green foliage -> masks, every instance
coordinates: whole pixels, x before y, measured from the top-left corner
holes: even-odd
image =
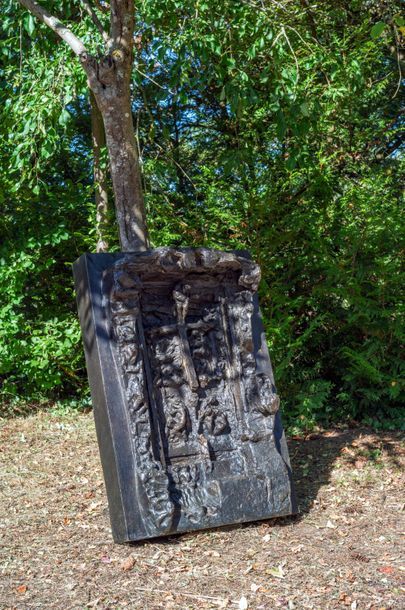
[[[270,298],[264,296],[267,327],[281,391],[287,399],[292,420],[299,418],[308,428],[318,422],[328,423],[343,416],[355,419],[365,417],[369,420],[400,423],[401,347],[403,340],[400,315],[401,279],[400,260],[393,254],[399,251],[401,234],[401,217],[398,203],[400,187],[390,176],[381,175],[374,169],[372,175],[336,199],[322,200],[320,190],[303,194],[301,203],[286,213],[284,202],[273,209],[275,232],[266,235],[269,269],[264,275],[270,290]]]
[[[77,185],[69,191],[66,184],[58,199],[56,189],[51,193],[42,193],[25,201],[14,199],[11,209],[2,204],[6,212],[2,220],[2,228],[6,230],[8,238],[0,249],[0,290],[1,298],[0,315],[2,322],[0,329],[0,379],[3,379],[2,391],[5,398],[24,395],[29,398],[48,396],[55,398],[84,387],[83,364],[80,342],[80,331],[75,311],[71,277],[71,263],[87,245],[82,232],[88,222],[90,214],[87,208],[80,210],[77,200],[77,194],[86,197],[86,189],[78,190]]]
[[[54,57],[53,71],[48,68],[45,49],[39,44],[31,50],[32,55],[9,55],[0,72],[3,102],[0,129],[0,319],[0,377],[3,400],[15,402],[20,396],[26,399],[59,398],[72,392],[85,392],[85,380],[79,328],[75,308],[70,265],[82,251],[93,247],[95,239],[94,220],[95,215],[90,184],[89,134],[87,128],[83,131],[83,118],[88,119],[75,95],[75,84],[66,79],[66,49]],[[14,43],[13,32],[4,32],[8,43]],[[26,25],[25,29],[31,34],[35,31]]]
[[[145,193],[153,245],[205,245],[213,247],[249,249],[261,265],[263,277],[260,292],[263,316],[284,413],[290,427],[308,428],[341,420],[361,420],[380,426],[398,426],[403,393],[401,291],[403,280],[399,256],[404,225],[401,217],[402,129],[397,47],[404,32],[399,2],[346,0],[303,10],[304,2],[269,3],[199,0],[144,0],[137,4],[136,58],[134,72],[134,115],[142,155]],[[70,263],[85,250],[94,250],[96,242],[92,196],[89,121],[84,79],[75,60],[47,29],[10,3],[2,27],[4,60],[0,67],[1,102],[0,161],[0,260],[0,372],[3,396],[83,397],[86,384],[75,310]],[[81,19],[76,4],[65,1],[64,17],[97,50],[98,36],[91,35],[88,18]]]

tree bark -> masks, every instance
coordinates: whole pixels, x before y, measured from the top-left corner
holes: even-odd
[[[102,150],[106,145],[105,133],[103,119],[92,91],[90,90],[91,127],[92,133],[93,161],[94,189],[95,193],[96,215],[96,230],[98,235],[97,252],[106,252],[108,249],[108,242],[106,236],[108,225],[108,202],[107,179],[107,174],[102,164]]]
[[[110,161],[110,169],[115,198],[117,220],[119,228],[121,247],[123,251],[136,250],[140,251],[145,250],[149,247],[142,187],[141,173],[135,138],[130,100],[117,98],[112,105],[108,104],[102,111],[106,138]]]
[[[114,194],[116,215],[119,232],[121,251],[143,251],[149,249],[149,243],[142,186],[142,180],[139,160],[135,138],[129,89],[125,91],[114,81],[102,88],[95,88],[94,96],[103,120],[110,165],[110,171]]]
[[[110,0],[110,31],[107,54],[97,59],[82,52],[80,59],[88,77],[89,86],[93,92],[103,119],[110,164],[110,170],[113,186],[121,249],[125,251],[142,251],[148,249],[149,245],[142,188],[141,173],[134,132],[132,113],[130,87],[133,58],[134,4],[133,0]]]

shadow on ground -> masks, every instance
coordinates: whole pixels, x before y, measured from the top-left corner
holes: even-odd
[[[337,458],[343,458],[346,466],[352,466],[360,469],[366,465],[372,463],[378,466],[379,460],[383,453],[392,465],[400,469],[400,461],[396,451],[395,440],[399,440],[401,436],[400,432],[379,433],[378,443],[371,443],[369,438],[376,438],[371,429],[361,428],[353,428],[341,430],[337,429],[319,434],[311,434],[303,438],[293,438],[288,441],[291,464],[295,483],[299,513],[304,514],[308,513],[317,497],[320,489],[329,483]]]
[[[401,446],[399,432],[375,433],[365,428],[337,429],[288,440],[300,511],[297,516],[155,539],[132,546],[113,544],[92,414],[53,416],[43,413],[35,416],[2,421],[0,427],[0,456],[2,475],[0,479],[0,606],[5,609],[32,610],[36,608],[84,610],[89,609],[206,610],[222,608],[329,610],[352,608],[359,610],[398,610],[403,607],[401,552],[401,517],[404,481],[400,468]]]
[[[337,460],[342,458],[346,467],[361,468],[372,464],[379,468],[379,458],[384,454],[385,459],[400,470],[401,466],[400,456],[397,454],[398,442],[403,436],[400,432],[380,432],[377,437],[371,428],[355,427],[356,428],[334,429],[319,433],[312,433],[301,437],[297,436],[287,439],[298,509],[298,513],[295,515],[256,522],[223,526],[208,531],[229,532],[233,530],[255,528],[260,524],[265,524],[273,527],[281,527],[300,522],[312,509],[322,487],[329,485]],[[185,538],[192,537],[194,533],[183,533],[149,540],[129,543],[129,546],[137,547],[152,544],[158,540],[160,544],[172,545],[180,542]],[[373,439],[377,442],[371,442],[369,438]]]

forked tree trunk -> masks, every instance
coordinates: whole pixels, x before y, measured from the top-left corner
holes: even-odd
[[[90,2],[82,0],[82,4],[105,42],[105,53],[96,57],[88,53],[83,41],[35,0],[19,0],[21,4],[42,21],[67,43],[78,57],[87,75],[89,87],[92,93],[103,118],[115,200],[115,207],[122,251],[140,251],[148,249],[149,245],[142,188],[140,167],[134,133],[131,104],[130,86],[133,56],[133,38],[135,18],[134,0],[110,0],[108,9],[110,14],[110,32],[106,32],[94,8]]]
[[[122,251],[142,251],[148,249],[149,244],[145,213],[140,166],[135,139],[132,115],[130,86],[133,58],[134,0],[110,0],[111,20],[111,32],[107,43],[108,53],[97,59],[83,51],[80,55],[80,60],[88,78],[88,84],[93,93],[103,118],[107,147],[109,155],[111,177],[113,186],[116,212],[121,247]]]

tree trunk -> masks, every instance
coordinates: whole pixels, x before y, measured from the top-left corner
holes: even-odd
[[[102,104],[100,109],[103,117],[106,139],[110,162],[110,169],[115,198],[116,213],[122,251],[142,251],[148,249],[149,245],[146,223],[140,166],[135,139],[131,106],[129,96],[112,95],[110,90],[107,102]]]
[[[83,2],[84,7],[105,42],[105,53],[97,56],[89,54],[82,40],[77,36],[58,19],[41,6],[37,0],[19,0],[21,4],[49,27],[68,44],[79,59],[88,79],[88,83],[103,118],[111,172],[121,247],[123,251],[141,251],[149,248],[139,161],[135,140],[130,97],[130,86],[133,55],[135,16],[135,5],[133,0],[110,0],[108,9],[110,14],[110,33],[106,32],[95,10],[89,2]]]
[[[97,252],[106,252],[108,249],[108,243],[106,237],[108,226],[108,204],[107,181],[107,174],[101,160],[102,150],[106,145],[105,133],[104,128],[103,119],[92,91],[90,90],[91,125],[92,135],[93,159],[94,188],[95,192],[96,216],[96,230],[98,235]]]

